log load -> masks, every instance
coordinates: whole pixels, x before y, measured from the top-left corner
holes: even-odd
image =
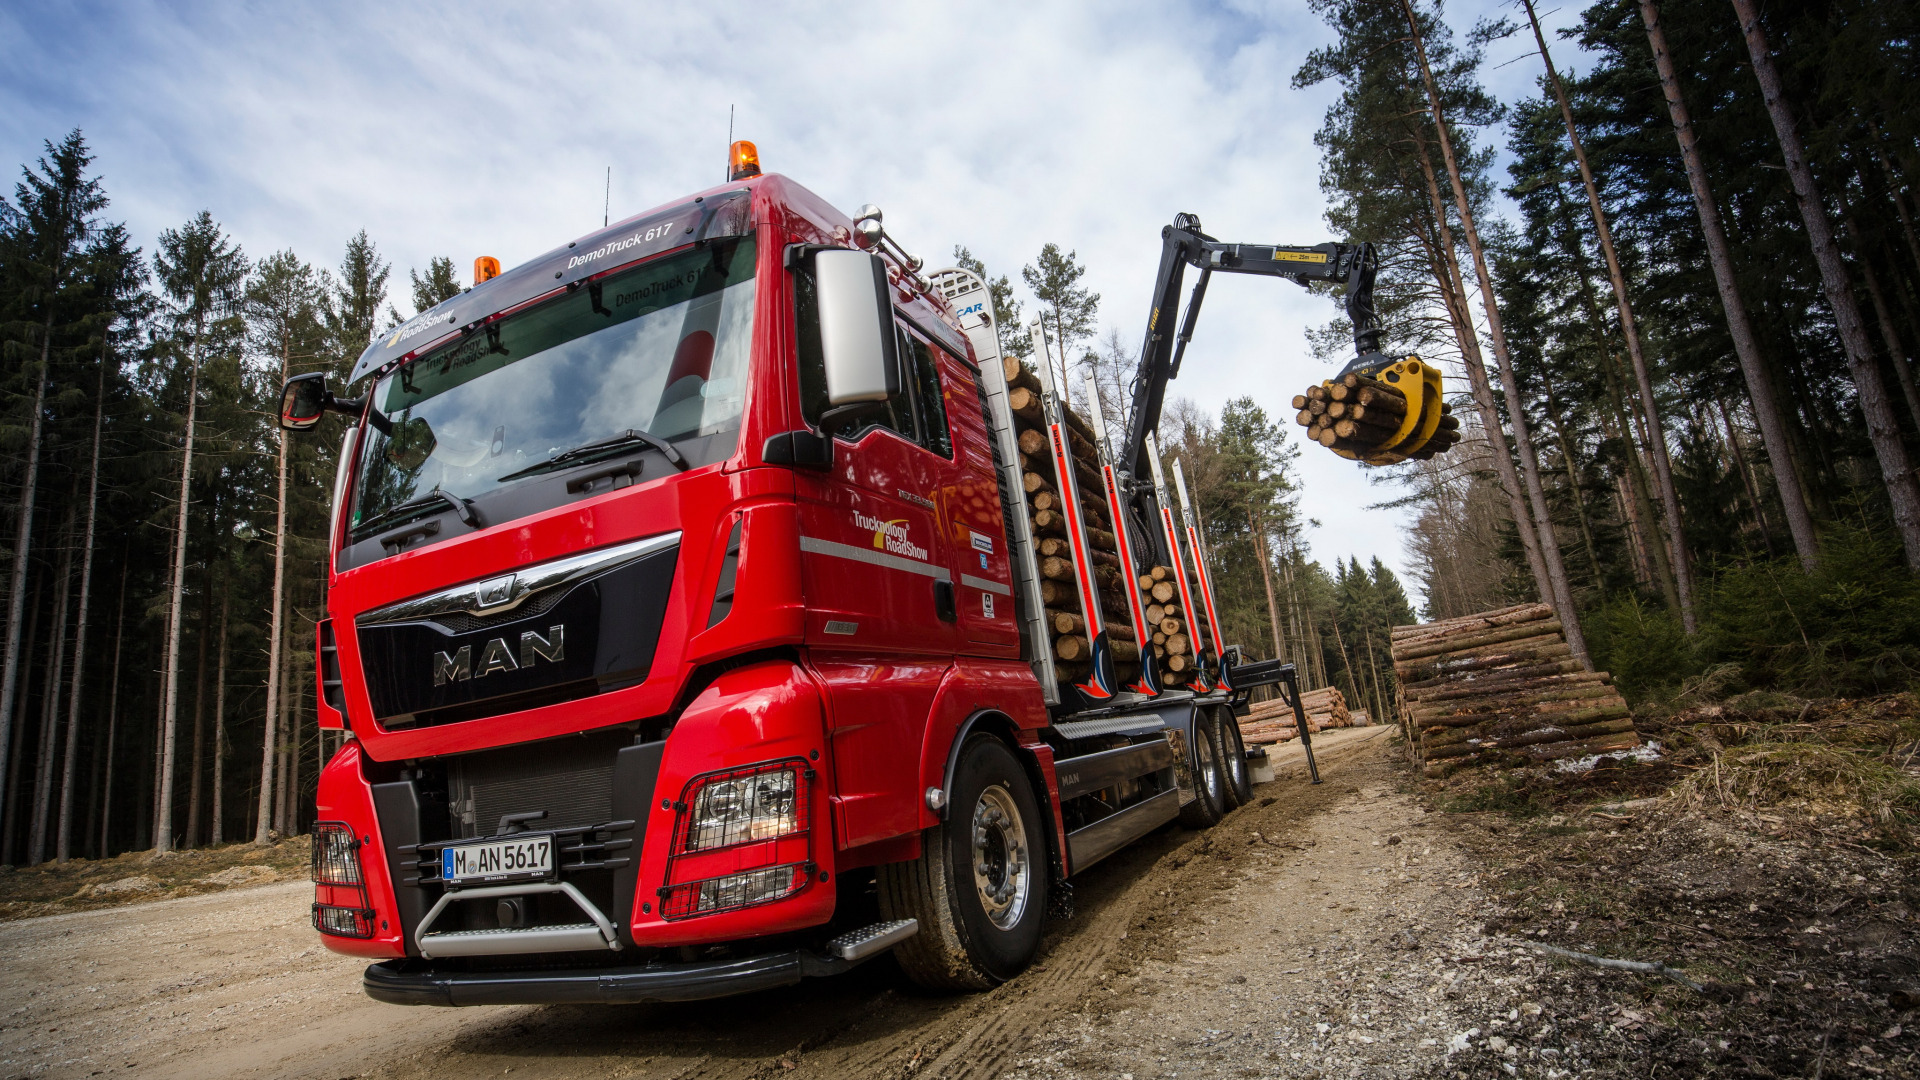
[[[1640,741],[1627,705],[1605,672],[1587,672],[1572,657],[1550,606],[1534,602],[1427,624],[1392,628],[1391,655],[1401,688],[1400,721],[1417,740],[1427,777],[1441,777],[1469,765],[1510,766],[1633,749]]]
[[[1380,450],[1392,444],[1392,436],[1406,417],[1408,403],[1403,392],[1389,384],[1355,373],[1350,373],[1329,382],[1311,387],[1293,399],[1297,423],[1307,429],[1307,439],[1344,454],[1362,455]],[[1443,403],[1438,428],[1426,444],[1409,457],[1423,461],[1452,448],[1460,440],[1460,420],[1451,414],[1451,406]]]
[[[1092,646],[1074,575],[1063,494],[1044,427],[1040,382],[1031,368],[1010,355],[1003,360],[1010,409],[1023,468],[1022,481],[1029,522],[1035,538],[1046,627],[1058,676],[1062,682],[1081,682],[1091,674]],[[1099,472],[1094,433],[1085,421],[1069,408],[1064,410],[1074,477],[1080,499],[1079,511],[1088,540],[1090,560],[1116,671],[1123,684],[1139,679],[1142,642],[1137,640],[1130,622],[1126,589],[1132,586],[1130,569],[1122,567],[1106,504],[1104,482]],[[1151,644],[1158,654],[1163,646],[1157,641]]]
[[[1293,707],[1278,696],[1270,700],[1256,704],[1240,720],[1243,741],[1249,744],[1267,744],[1288,741],[1298,736]],[[1352,725],[1352,717],[1342,693],[1335,687],[1330,686],[1301,693],[1301,707],[1306,716],[1310,733]]]
[[[1152,633],[1152,645],[1163,688],[1174,688],[1189,685],[1198,673],[1200,651],[1211,648],[1200,624],[1190,620],[1180,603],[1178,582],[1173,567],[1154,566],[1135,580],[1145,603],[1145,615]],[[1197,593],[1199,585],[1189,577],[1189,588]]]

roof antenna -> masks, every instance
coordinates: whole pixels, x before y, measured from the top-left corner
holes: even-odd
[[[728,154],[729,165],[727,166],[726,173],[727,179],[731,181],[731,170],[730,159],[734,130],[734,105],[730,104],[729,109],[729,117],[728,140],[729,147]]]
[[[610,164],[607,168],[605,195],[605,201],[603,209],[603,228],[609,224],[610,218],[610,180],[611,168]]]

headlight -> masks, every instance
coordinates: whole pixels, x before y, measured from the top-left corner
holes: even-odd
[[[776,763],[711,776],[701,781],[692,799],[677,850],[683,853],[707,851],[795,834],[806,829],[805,801],[802,789],[805,766],[799,763]]]
[[[315,928],[325,934],[342,937],[371,938],[374,931],[374,913],[370,906],[359,854],[360,845],[352,828],[343,823],[323,822],[315,825],[311,861],[311,876],[316,888],[312,915]]]
[[[678,810],[666,879],[658,891],[661,916],[671,919],[726,911],[779,901],[803,891],[816,872],[809,829],[810,786],[817,774],[805,760],[787,759],[697,776],[687,783]]]

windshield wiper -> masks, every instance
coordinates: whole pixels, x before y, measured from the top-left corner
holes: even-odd
[[[357,534],[371,534],[385,525],[420,516],[420,512],[437,505],[444,505],[454,510],[464,524],[476,529],[481,527],[480,519],[472,507],[470,501],[436,487],[423,496],[397,505],[356,526],[353,531]]]
[[[629,429],[618,434],[589,442],[561,452],[535,465],[498,477],[496,482],[504,482],[593,461],[616,454],[635,445],[641,445],[658,451],[680,471],[687,471],[691,466],[675,447],[668,441],[636,429]]]

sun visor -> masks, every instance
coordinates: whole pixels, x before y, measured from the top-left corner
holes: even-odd
[[[359,357],[348,380],[350,384],[460,330],[476,326],[490,316],[602,272],[701,240],[746,234],[751,228],[751,191],[745,188],[699,198],[676,207],[630,219],[590,234],[573,243],[530,260],[417,315],[378,337]]]

